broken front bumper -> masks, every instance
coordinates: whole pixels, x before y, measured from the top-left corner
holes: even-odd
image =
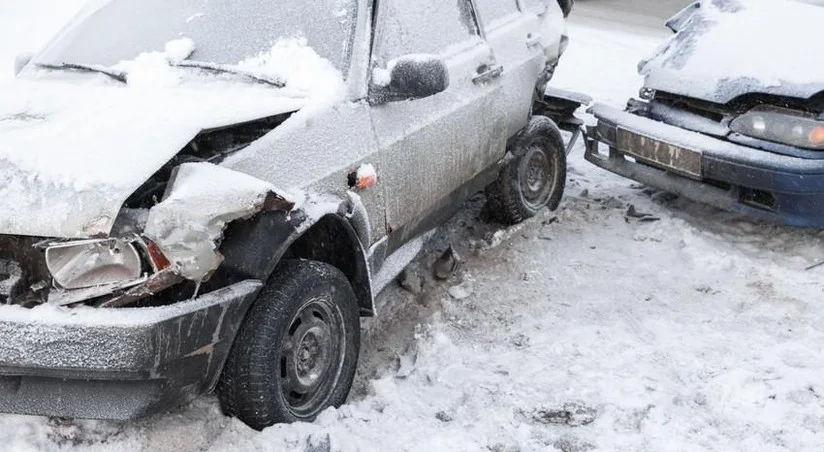
[[[0,308],[0,412],[92,419],[130,419],[173,408],[213,388],[246,312],[261,287],[259,281],[245,281],[188,301],[165,307],[108,309],[82,308],[69,309],[44,306],[32,309],[6,306]]]
[[[824,160],[813,160],[781,155],[744,146],[683,129],[603,105],[595,105],[590,111],[599,122],[588,131],[586,159],[599,167],[650,186],[660,188],[687,198],[767,221],[799,227],[824,227]],[[608,153],[601,153],[601,142],[609,149]]]

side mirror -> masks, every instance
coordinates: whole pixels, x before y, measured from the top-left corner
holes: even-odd
[[[443,60],[433,55],[409,55],[391,61],[386,69],[375,69],[373,76],[373,82],[370,88],[370,103],[375,104],[426,98],[445,91],[449,85],[449,76],[447,67]]]
[[[35,54],[31,52],[26,52],[17,55],[15,59],[14,66],[14,73],[16,77],[19,73],[24,69],[24,67],[28,65],[33,58]]]

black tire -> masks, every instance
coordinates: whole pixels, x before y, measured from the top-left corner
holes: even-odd
[[[312,422],[325,408],[342,406],[348,396],[356,371],[360,345],[359,309],[356,297],[346,277],[336,268],[324,263],[302,260],[289,260],[283,262],[251,308],[239,332],[222,373],[217,390],[224,413],[236,417],[254,429],[261,430],[277,423]]]
[[[487,209],[493,218],[505,224],[517,224],[535,216],[546,206],[555,211],[560,204],[565,188],[567,167],[564,142],[558,128],[552,120],[543,116],[533,116],[527,126],[517,136],[510,150],[511,157],[502,170],[497,180],[487,188]]]

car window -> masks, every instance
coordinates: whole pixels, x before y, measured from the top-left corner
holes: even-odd
[[[484,24],[488,25],[510,14],[518,12],[517,0],[476,0],[476,3],[480,17]]]
[[[438,54],[451,45],[457,44],[479,34],[469,0],[381,0],[379,6],[375,53],[374,58],[379,66],[385,66],[391,59],[412,54]]]

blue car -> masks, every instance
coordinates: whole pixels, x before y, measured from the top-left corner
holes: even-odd
[[[586,159],[603,169],[684,197],[766,221],[798,227],[824,227],[824,63],[817,55],[818,40],[813,38],[824,19],[824,8],[813,1],[762,1],[756,5],[738,0],[714,0],[694,3],[666,23],[675,34],[654,56],[638,65],[645,82],[638,99],[631,99],[624,110],[597,103],[590,108],[598,123],[588,128]]]

